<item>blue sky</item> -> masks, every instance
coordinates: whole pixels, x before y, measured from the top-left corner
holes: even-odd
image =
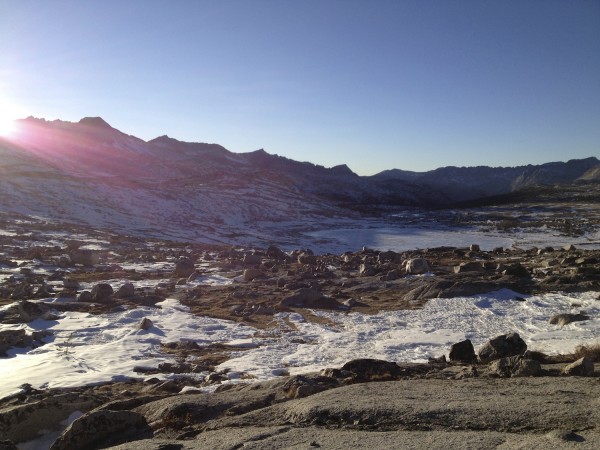
[[[147,140],[163,134],[185,141],[216,142],[237,153],[261,149],[295,159],[330,166],[346,163],[358,174],[371,174],[391,168],[421,171],[447,165],[468,166],[477,165],[510,166],[600,155],[600,0],[440,1],[379,0],[375,1],[331,0],[116,1],[0,0],[0,107],[5,117],[38,117],[76,121],[85,116],[101,116],[114,127]]]

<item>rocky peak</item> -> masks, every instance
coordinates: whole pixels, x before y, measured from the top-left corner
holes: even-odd
[[[112,127],[105,121],[100,117],[83,117],[78,123],[81,125],[89,126],[90,127],[99,128],[112,129]]]

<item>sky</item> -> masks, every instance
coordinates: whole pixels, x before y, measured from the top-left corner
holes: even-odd
[[[86,116],[101,116],[115,128],[146,140],[165,134],[183,141],[217,143],[236,153],[264,148],[268,152],[329,167],[344,163],[363,176],[394,168],[423,171],[443,166],[516,166],[600,155],[600,0],[437,0],[224,0],[220,1],[94,0],[0,0],[0,120],[33,117],[74,121]]]

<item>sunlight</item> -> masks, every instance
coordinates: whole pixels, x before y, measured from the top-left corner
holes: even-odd
[[[14,119],[7,117],[0,113],[0,136],[5,137],[10,137],[15,134],[17,129],[16,122]]]

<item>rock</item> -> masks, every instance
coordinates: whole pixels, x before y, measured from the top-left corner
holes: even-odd
[[[562,249],[567,252],[571,252],[576,250],[576,248],[573,244],[570,244],[563,246]]]
[[[506,378],[511,377],[520,377],[537,376],[541,371],[541,366],[539,362],[531,359],[526,359],[519,355],[509,357],[501,358],[490,363],[488,367],[490,375]]]
[[[359,267],[359,275],[362,277],[371,276],[375,275],[376,271],[376,269],[372,266],[368,264],[361,264]]]
[[[102,303],[106,303],[112,301],[113,289],[111,285],[107,283],[97,283],[92,289],[91,294],[93,302]]]
[[[175,268],[173,272],[173,276],[177,278],[188,278],[191,274],[195,272],[195,268],[194,263],[189,257],[184,256],[180,256],[175,264]]]
[[[512,370],[511,377],[523,377],[538,376],[541,371],[541,365],[539,361],[523,358],[525,357],[519,357],[518,362],[512,367],[511,372]]]
[[[117,298],[121,298],[121,299],[133,297],[135,294],[135,288],[133,284],[134,283],[128,282],[124,284],[116,291],[115,296]]]
[[[502,358],[511,356],[522,355],[527,350],[527,346],[517,333],[509,333],[511,334],[502,335],[494,338],[489,341],[479,350],[478,354],[479,360],[483,363],[485,363]]]
[[[65,289],[72,290],[78,290],[80,286],[79,281],[67,278],[65,279],[63,279],[63,286]]]
[[[318,258],[314,255],[307,253],[302,253],[300,254],[299,254],[297,259],[300,264],[316,265],[318,261]]]
[[[250,254],[246,254],[243,259],[243,263],[246,265],[258,265],[262,263],[262,258],[260,255]]]
[[[9,305],[2,316],[1,323],[11,324],[20,323],[27,323],[40,318],[46,319],[50,313],[50,308],[42,303],[32,302],[23,300],[10,305]]]
[[[473,252],[479,252],[480,250],[480,246],[477,244],[471,244],[469,250]]]
[[[592,358],[586,357],[582,357],[576,361],[564,367],[562,371],[562,375],[577,376],[592,376],[594,373],[594,362]]]
[[[33,288],[30,284],[26,282],[22,282],[17,285],[14,289],[10,296],[11,299],[19,300],[24,299],[30,298],[33,293]]]
[[[582,313],[575,314],[569,313],[565,313],[561,314],[558,314],[551,317],[549,321],[550,324],[558,325],[562,327],[563,326],[573,322],[589,320],[590,317]]]
[[[99,251],[94,250],[78,249],[74,249],[69,252],[69,257],[72,264],[80,264],[86,266],[93,266],[99,263],[100,255]]]
[[[411,274],[422,274],[426,273],[430,271],[430,267],[428,261],[423,258],[415,258],[409,259],[406,263],[406,273]]]
[[[300,375],[297,375],[290,378],[281,388],[288,398],[303,398],[334,387],[338,386],[338,382],[336,379],[324,376],[309,377]]]
[[[450,351],[449,356],[450,361],[464,362],[466,363],[474,361],[477,359],[474,348],[472,342],[468,339],[453,344]]]
[[[281,300],[280,306],[284,307],[301,308],[308,308],[341,309],[348,308],[336,301],[336,300],[325,296],[318,290],[310,288],[301,288],[294,294]]]
[[[509,275],[518,277],[522,277],[522,278],[531,276],[530,272],[523,266],[519,263],[515,263],[508,266],[507,267],[502,273],[505,275]]]
[[[384,275],[380,277],[381,282],[382,281],[392,281],[397,279],[400,277],[400,273],[398,270],[394,269],[389,271]]]
[[[126,410],[122,411],[101,410],[88,413],[73,422],[59,437],[50,448],[50,450],[64,450],[102,448],[107,444],[113,445],[128,441],[128,437],[135,436],[148,427],[146,420],[141,414],[131,411]]]
[[[283,260],[287,259],[287,255],[280,248],[275,245],[272,245],[267,248],[266,254],[269,258],[273,258],[279,260]]]
[[[242,277],[245,282],[249,282],[261,276],[262,276],[262,272],[260,269],[254,268],[244,269],[243,275]]]
[[[396,363],[383,360],[373,359],[365,358],[367,359],[358,359],[349,361],[341,367],[341,371],[351,372],[357,381],[379,381],[392,380],[398,377],[401,373],[400,367]]]
[[[94,302],[94,300],[91,292],[86,290],[84,290],[78,295],[77,300],[79,302]]]
[[[149,319],[144,317],[140,322],[139,321],[138,328],[141,330],[147,330],[154,326],[153,322]]]
[[[461,263],[457,266],[454,267],[454,272],[456,273],[475,272],[484,272],[485,270],[484,264],[478,261],[474,261],[472,262],[465,262]]]

